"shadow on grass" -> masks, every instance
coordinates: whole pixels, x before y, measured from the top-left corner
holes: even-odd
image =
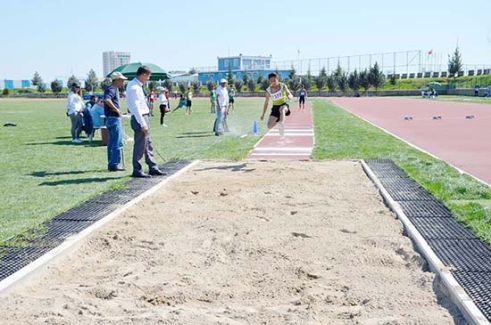
[[[183,138],[202,138],[211,137],[215,135],[211,134],[207,133],[209,134],[193,135],[181,135],[174,137],[178,139]]]
[[[36,177],[58,176],[63,175],[78,175],[87,173],[102,172],[107,171],[103,169],[99,169],[101,170],[91,170],[75,171],[57,172],[39,171],[33,172],[29,174],[28,175]]]
[[[211,167],[195,170],[198,171],[218,170],[229,170],[233,172],[251,172],[255,170],[255,168],[247,169],[246,170],[247,164],[248,163],[241,163],[243,164],[233,165],[229,165],[213,167]]]
[[[102,146],[102,141],[99,141],[101,140],[89,142],[88,140],[83,142],[80,144],[75,144],[70,140],[57,140],[59,141],[45,142],[38,142],[26,143],[27,146],[46,145],[69,145],[75,147],[98,147]]]
[[[69,185],[77,184],[94,183],[101,183],[109,181],[123,178],[123,176],[121,177],[100,177],[88,178],[74,179],[55,181],[48,182],[44,182],[39,184],[41,186],[48,186]]]

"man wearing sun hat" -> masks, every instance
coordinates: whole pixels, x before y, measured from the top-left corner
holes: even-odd
[[[223,126],[224,116],[226,113],[229,103],[229,97],[227,87],[227,79],[220,79],[220,85],[216,92],[218,106],[216,110],[216,118],[214,126],[214,132],[216,136],[223,135]]]
[[[114,72],[109,76],[112,81],[111,85],[105,89],[104,96],[104,111],[106,118],[106,126],[108,130],[108,143],[107,147],[108,165],[108,171],[121,171],[125,169],[120,166],[122,157],[123,139],[123,126],[121,118],[119,91],[119,89],[123,87],[124,81],[128,79],[119,72]]]

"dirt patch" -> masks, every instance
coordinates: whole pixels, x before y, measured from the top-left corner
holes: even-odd
[[[129,210],[116,220],[92,236],[74,253],[62,259],[39,276],[0,298],[0,309],[3,324],[34,323],[63,324],[157,324],[453,324],[454,320],[447,310],[439,305],[433,289],[434,275],[423,271],[421,257],[413,250],[410,240],[402,236],[401,225],[385,207],[373,184],[369,181],[358,163],[350,162],[253,162],[247,163],[203,162],[180,177],[169,182],[162,190]]]

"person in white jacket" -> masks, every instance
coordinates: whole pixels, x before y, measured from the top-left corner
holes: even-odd
[[[80,139],[80,135],[82,130],[83,122],[83,117],[82,112],[85,107],[85,105],[81,96],[81,89],[80,84],[74,83],[68,96],[67,109],[67,116],[69,116],[71,120],[71,130],[72,142],[78,144],[83,143]]]
[[[214,132],[217,137],[223,134],[224,119],[226,118],[229,102],[229,97],[227,87],[227,79],[220,79],[220,85],[216,91],[217,100],[216,117],[214,128]]]

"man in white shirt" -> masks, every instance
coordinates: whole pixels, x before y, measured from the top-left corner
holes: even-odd
[[[150,69],[146,66],[142,66],[137,69],[136,77],[128,84],[126,92],[126,98],[128,109],[131,115],[131,126],[134,132],[133,165],[133,170],[132,177],[147,178],[153,176],[157,176],[166,175],[158,167],[154,157],[152,142],[150,136],[150,132],[149,109],[143,87],[145,82],[149,80],[151,73]],[[145,161],[149,168],[148,174],[144,174],[140,160],[145,154]]]
[[[229,97],[227,87],[227,79],[220,79],[220,85],[216,91],[217,99],[218,106],[216,110],[216,118],[214,126],[214,132],[216,136],[223,135],[223,126],[225,115],[227,111],[229,103]]]

